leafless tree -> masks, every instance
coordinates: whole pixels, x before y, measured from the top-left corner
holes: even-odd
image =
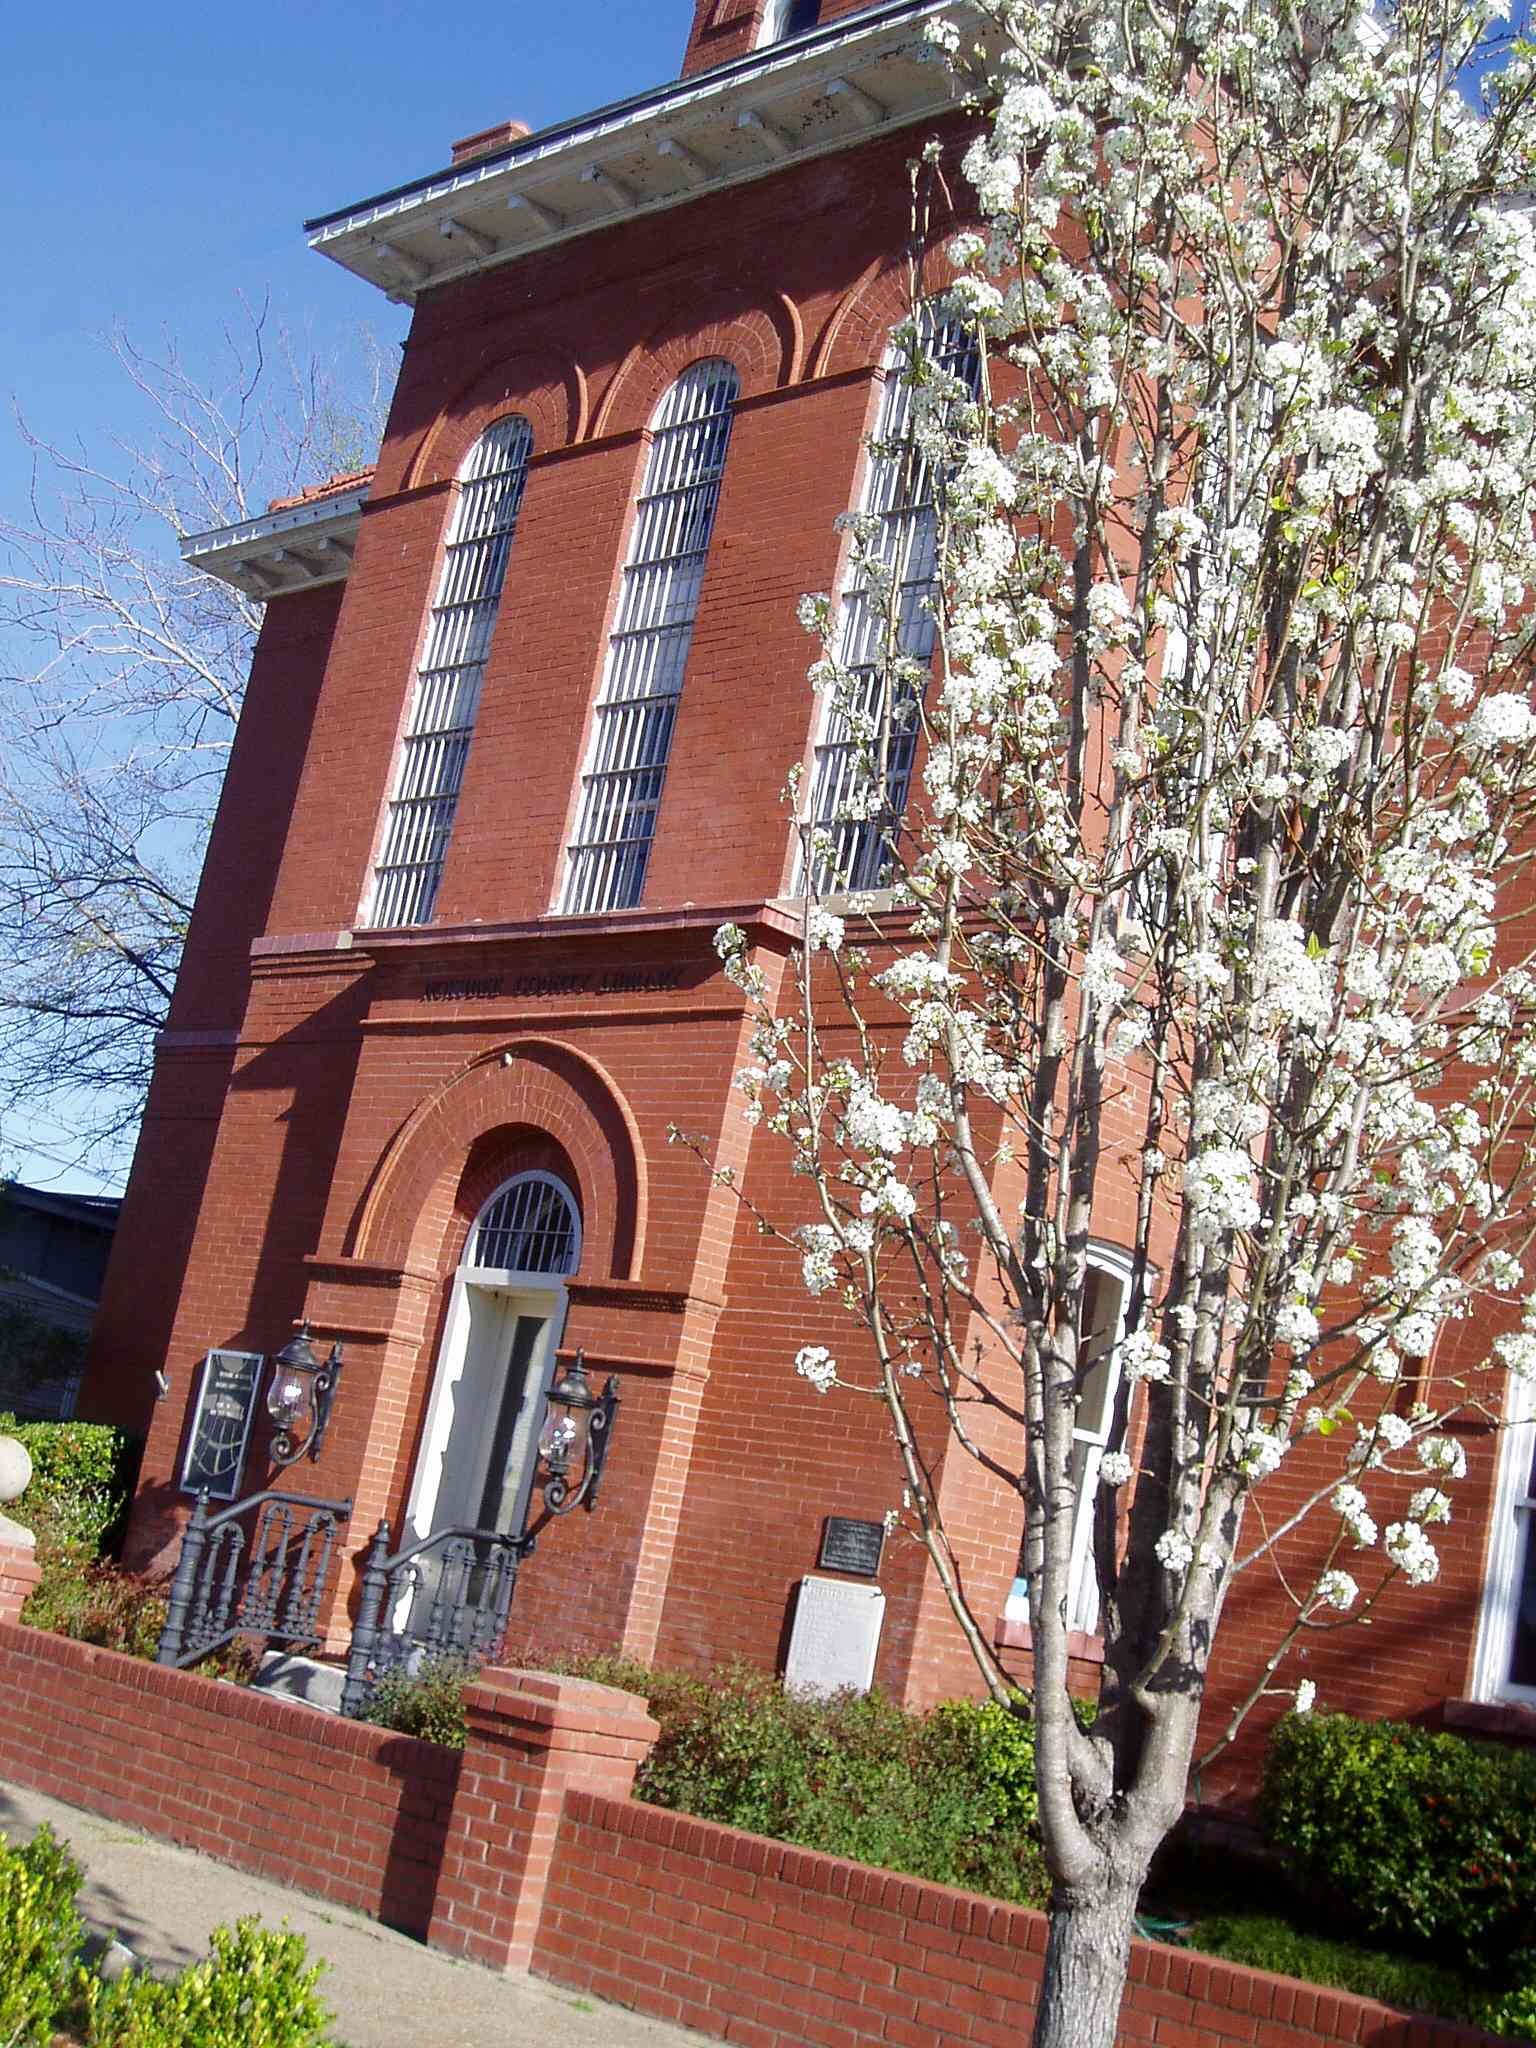
[[[270,500],[372,461],[389,395],[383,352],[370,336],[342,353],[324,353],[285,330],[265,307],[242,302],[211,361],[191,361],[169,335],[146,348],[118,329],[103,344],[121,378],[125,413],[148,423],[141,432],[62,445],[17,423],[31,466],[30,512],[20,523],[0,522],[0,1120],[44,1112],[72,1131],[71,1154],[110,1168],[132,1137],[149,1078],[155,1034],[166,1015],[206,834],[235,728],[261,605],[180,560],[181,540],[264,513]]]

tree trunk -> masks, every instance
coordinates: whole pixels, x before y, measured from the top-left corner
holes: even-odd
[[[1092,1886],[1057,1890],[1051,1905],[1049,1937],[1041,1993],[1031,2048],[1114,2048],[1142,1873],[1105,1869]]]

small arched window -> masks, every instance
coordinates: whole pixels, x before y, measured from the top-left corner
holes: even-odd
[[[769,45],[800,33],[818,23],[820,12],[820,0],[768,0],[762,19],[757,40],[758,47]]]
[[[651,419],[651,438],[598,701],[561,908],[569,915],[636,906],[641,899],[730,437],[740,380],[730,362],[714,358],[694,365],[668,389]]]
[[[527,420],[515,414],[497,422],[476,441],[462,468],[437,598],[432,611],[391,800],[367,923],[378,928],[422,924],[431,918],[454,818],[532,450],[532,432]]]
[[[571,1273],[579,1262],[581,1239],[580,1219],[573,1199],[564,1184],[547,1173],[531,1172],[516,1176],[495,1193],[482,1210],[470,1234],[463,1263],[468,1268],[561,1276]]]
[[[936,624],[931,605],[935,587],[938,525],[935,470],[917,446],[910,350],[894,341],[886,356],[882,398],[859,506],[860,517],[876,527],[875,553],[891,582],[890,599],[857,567],[841,590],[838,657],[852,676],[851,702],[829,698],[816,754],[809,824],[826,835],[825,848],[810,865],[816,895],[879,889],[890,881],[910,784],[918,719],[918,694],[908,683],[892,681],[893,652],[926,673],[935,646]],[[922,353],[973,395],[979,386],[980,360],[976,338],[962,323],[924,303],[916,315]],[[887,604],[895,605],[896,648],[889,645]]]

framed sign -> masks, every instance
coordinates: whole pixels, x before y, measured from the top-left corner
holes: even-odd
[[[239,1488],[265,1355],[232,1350],[211,1350],[206,1354],[196,1406],[193,1415],[180,1483],[182,1491],[198,1494],[206,1491],[214,1500],[231,1501]]]
[[[817,1567],[874,1579],[879,1573],[885,1537],[883,1522],[834,1517],[826,1517]]]

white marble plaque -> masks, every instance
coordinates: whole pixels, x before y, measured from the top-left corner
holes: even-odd
[[[812,1576],[802,1579],[784,1674],[786,1686],[822,1694],[848,1689],[866,1693],[872,1684],[885,1607],[885,1596],[880,1587]]]

